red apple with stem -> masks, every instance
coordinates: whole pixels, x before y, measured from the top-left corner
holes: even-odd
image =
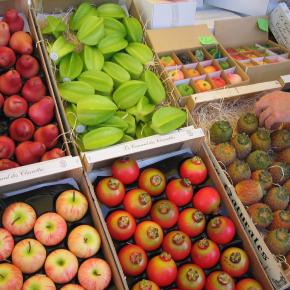
[[[2,261],[8,258],[11,254],[14,247],[14,241],[12,236],[6,229],[2,228],[0,228],[0,261]]]
[[[79,285],[75,284],[68,284],[59,289],[62,290],[86,290],[86,289]]]
[[[75,255],[73,254],[69,251],[65,249],[57,249],[50,253],[46,259],[44,267],[46,275],[50,278],[56,283],[62,284],[67,283],[73,279],[77,273],[78,269],[78,261]]]
[[[56,290],[56,287],[54,283],[50,278],[45,275],[41,274],[37,274],[33,276],[32,276],[25,281],[23,285],[22,290]]]
[[[83,218],[87,211],[88,207],[88,203],[86,197],[80,192],[76,190],[72,189],[73,190],[67,190],[61,193],[58,197],[56,201],[56,212],[63,217],[66,221],[71,222],[77,221]]]
[[[21,202],[11,203],[5,210],[2,216],[2,223],[5,229],[9,231],[12,235],[19,236],[24,235],[31,231],[32,230],[36,220],[36,214],[33,208],[29,205],[25,203]]]
[[[0,265],[0,290],[20,290],[22,289],[23,281],[23,277],[21,272],[17,267],[12,264],[7,263],[3,263],[1,264]]]
[[[61,216],[57,214],[52,212],[49,212],[42,215],[36,220],[34,228],[34,233],[37,240],[41,243],[46,246],[53,246],[58,244],[65,238],[67,231],[67,225],[65,221]]]
[[[211,84],[208,81],[204,80],[198,80],[194,82],[196,88],[199,92],[203,92],[211,90],[212,88]]]
[[[34,273],[38,271],[43,265],[45,261],[46,257],[46,251],[43,245],[36,240],[34,239],[26,239],[19,241],[14,248],[12,254],[12,260],[13,264],[19,268],[23,273],[28,274]]]
[[[110,267],[107,262],[102,259],[98,258],[90,258],[82,263],[79,269],[78,274],[78,279],[80,283],[85,289],[90,290],[98,290],[105,289],[110,283],[112,274],[111,271]]]
[[[81,225],[79,226],[78,226],[72,230],[68,237],[68,242],[67,240],[69,250],[79,258],[88,258],[94,255],[99,251],[101,243],[101,239],[99,234],[96,229],[91,226],[87,225]]]

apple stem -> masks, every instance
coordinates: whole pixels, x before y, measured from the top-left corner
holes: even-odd
[[[73,191],[73,202],[75,202],[75,191]]]
[[[31,242],[29,240],[28,245],[29,243],[29,249],[28,251],[30,254],[31,250]]]
[[[19,217],[18,217],[15,219],[14,220],[11,225],[15,225],[13,224],[21,218]]]
[[[88,240],[87,238],[84,238],[84,239],[85,244]]]
[[[4,277],[1,273],[0,276],[1,278],[5,278]]]

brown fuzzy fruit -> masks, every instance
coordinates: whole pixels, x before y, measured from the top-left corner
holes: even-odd
[[[250,179],[251,177],[251,171],[248,164],[245,162],[238,159],[234,161],[228,166],[227,171],[230,176],[233,183],[235,185],[239,182],[243,180]]]
[[[270,250],[274,255],[285,255],[289,252],[290,248],[290,235],[287,229],[281,228],[279,229],[273,230],[267,233],[267,234],[264,239],[266,244]]]
[[[270,133],[267,129],[261,128],[258,129],[258,130],[251,135],[252,146],[253,150],[257,150],[268,151],[271,147],[271,142]]]
[[[283,130],[279,130],[275,131],[271,134],[272,148],[275,151],[281,151],[287,148],[290,148],[290,131],[285,129],[281,129]]]
[[[245,133],[240,133],[231,139],[231,144],[235,147],[237,156],[237,158],[242,159],[246,158],[251,151],[252,149],[252,142],[248,135]]]
[[[273,220],[269,228],[271,230],[277,229],[280,228],[286,228],[289,232],[290,228],[290,211],[288,210],[278,210],[273,213]]]
[[[252,171],[251,178],[258,181],[259,181],[264,189],[267,190],[271,188],[272,186],[273,181],[272,176],[267,170],[257,170],[253,172]]]
[[[227,166],[231,163],[236,159],[236,153],[235,149],[231,144],[227,143],[223,143],[216,145],[213,150],[213,154],[215,155],[216,159],[224,165]]]
[[[237,123],[237,128],[239,133],[244,132],[248,134],[252,134],[253,133],[257,130],[258,126],[258,120],[254,113],[247,113],[240,117]]]
[[[287,163],[279,162],[274,162],[268,169],[273,179],[273,183],[279,184],[281,185],[287,181],[290,177],[290,165],[285,164]]]
[[[286,162],[284,163],[290,164],[290,148],[286,148],[288,149],[284,149],[283,151],[279,152],[276,158],[277,161]]]
[[[271,210],[269,206],[265,204],[261,203],[258,203],[251,205],[247,210],[251,218],[256,226],[264,228],[268,227],[271,223],[273,219],[273,215]]]
[[[289,201],[289,195],[286,189],[280,186],[278,187],[272,187],[265,196],[264,198],[264,202],[268,205],[270,206],[270,207],[273,211],[278,210],[283,210],[287,208]]]
[[[289,179],[283,184],[283,188],[285,188],[288,192],[289,195],[290,193],[290,179]]]
[[[246,180],[244,180],[238,183],[235,187],[236,192],[241,201],[244,205],[251,205],[257,203],[262,199],[263,195],[263,189],[261,185],[258,181],[250,179]]]

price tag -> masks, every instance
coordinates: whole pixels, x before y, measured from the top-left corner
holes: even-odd
[[[257,22],[258,26],[261,31],[268,32],[269,26],[269,24],[268,19],[262,18],[258,18]]]

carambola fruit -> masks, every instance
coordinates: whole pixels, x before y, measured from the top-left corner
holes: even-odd
[[[65,107],[65,114],[68,122],[72,129],[78,134],[84,133],[86,130],[86,125],[83,124],[78,121],[76,109],[76,105],[75,104],[71,104],[67,103]]]
[[[145,44],[137,42],[131,42],[126,48],[126,52],[138,60],[144,65],[146,65],[152,63],[154,57],[153,54],[152,50]]]
[[[126,14],[122,7],[120,5],[113,3],[107,3],[100,5],[97,9],[98,15],[101,17],[111,17],[119,19],[125,18],[126,16]]]
[[[156,134],[154,130],[151,128],[151,124],[149,123],[147,123],[139,122],[136,129],[136,136],[138,139],[154,135]]]
[[[138,102],[144,95],[146,93],[147,87],[146,83],[142,81],[132,80],[125,82],[118,87],[114,92],[113,95],[113,99],[114,101],[120,109],[127,109],[132,107],[138,103]]]
[[[107,74],[105,72],[99,71],[94,71],[88,70],[90,71],[84,71],[78,78],[79,80],[84,82],[88,84],[93,87],[96,91],[102,93],[109,94],[112,92],[113,88],[113,81],[111,77]]]
[[[124,131],[126,131],[127,130],[129,126],[127,122],[125,120],[120,117],[116,115],[113,116],[105,122],[99,125],[101,127],[113,127],[118,128]]]
[[[153,113],[152,120],[151,128],[156,132],[159,134],[165,134],[181,127],[185,122],[187,118],[187,116],[186,112],[178,108],[169,106],[167,107],[162,107]]]
[[[101,127],[96,129],[95,129],[85,134],[82,138],[82,142],[85,150],[93,150],[103,148],[115,144],[120,141],[123,137],[124,136],[124,132],[120,129],[113,127]]]
[[[99,17],[95,16],[90,16],[86,18],[86,19],[82,24],[79,29],[77,33],[77,37],[81,43],[89,45],[97,45],[104,36],[105,34],[103,19]]]
[[[109,35],[105,36],[100,42],[99,41],[98,48],[102,54],[106,55],[118,52],[118,51],[122,50],[127,47],[128,43],[126,39],[125,39],[121,36],[117,34],[113,34],[115,35]]]
[[[104,25],[105,33],[107,36],[118,35],[124,38],[127,34],[126,28],[125,27],[121,22],[114,18],[110,17],[104,17]]]
[[[69,81],[71,81],[78,77],[81,73],[83,68],[83,62],[78,53],[72,52],[61,59],[59,66],[59,68],[60,80],[64,82]]]
[[[104,57],[102,53],[100,52],[98,48],[87,45],[84,45],[83,53],[83,57],[85,68],[88,70],[92,70],[97,71],[102,69],[104,64]]]
[[[75,50],[75,45],[66,40],[63,36],[59,36],[53,43],[51,46],[48,46],[48,50],[50,58],[56,63],[59,63],[60,59],[66,55],[70,53]]]
[[[210,141],[216,144],[223,143],[230,141],[230,140],[232,136],[233,130],[229,122],[227,121],[216,121],[210,128]]]
[[[143,31],[141,23],[135,18],[133,17],[127,17],[122,20],[127,31],[127,38],[129,42],[142,42],[143,36]]]
[[[119,65],[115,63],[109,61],[104,63],[103,70],[106,73],[113,79],[115,85],[118,86],[123,83],[130,80],[130,75],[124,68]]]
[[[123,119],[123,120],[127,122],[128,126],[128,127],[125,132],[127,134],[134,137],[135,136],[136,128],[136,121],[134,117],[130,114],[128,112],[122,111],[117,111],[116,114],[116,116],[118,116]]]
[[[159,104],[166,99],[166,92],[164,87],[161,81],[155,73],[149,70],[146,70],[141,77],[143,81],[145,81],[147,88],[146,96],[148,96],[152,103],[157,105],[158,104]]]
[[[141,121],[146,122],[150,120],[151,115],[155,109],[155,105],[151,104],[148,99],[144,95],[138,102],[136,105],[128,109],[127,111],[134,116],[137,122]]]
[[[66,30],[66,26],[64,22],[60,19],[62,18],[51,16],[50,15],[46,17],[45,22],[46,20],[46,24],[45,26],[42,30],[42,34],[51,34],[56,38],[58,38],[62,32],[63,32]]]

